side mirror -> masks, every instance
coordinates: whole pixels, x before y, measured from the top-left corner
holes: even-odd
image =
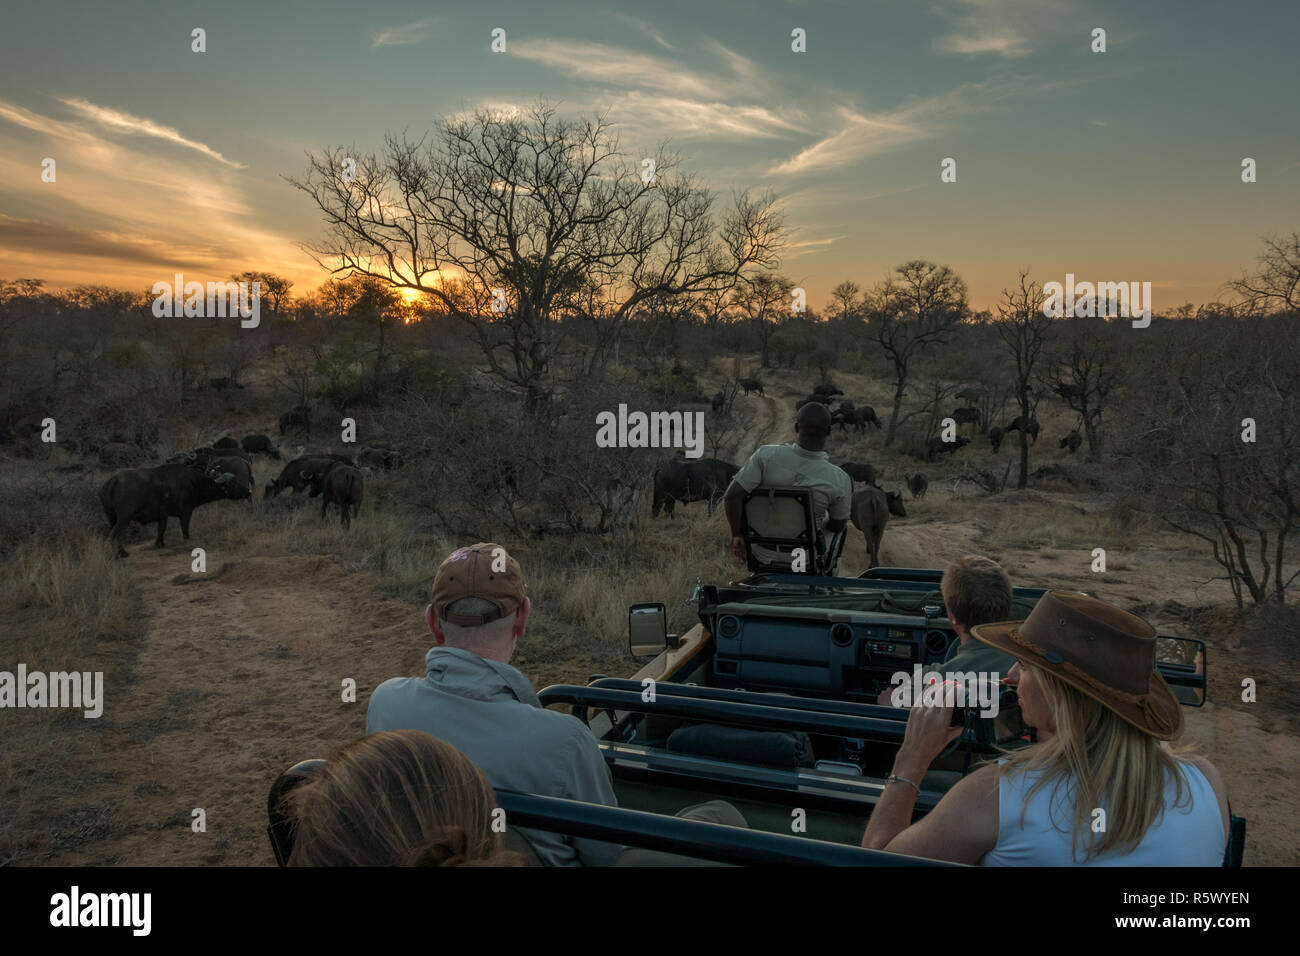
[[[1205,645],[1202,641],[1192,639],[1157,636],[1156,666],[1163,679],[1168,683],[1180,704],[1199,707],[1205,703],[1206,694]]]
[[[633,657],[656,656],[668,647],[666,607],[663,603],[636,604],[629,607],[629,648]]]

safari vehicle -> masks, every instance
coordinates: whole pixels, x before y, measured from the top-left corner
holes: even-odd
[[[640,604],[629,608],[629,644],[633,657],[652,657],[629,678],[596,676],[586,685],[550,685],[537,694],[543,706],[567,705],[595,734],[612,775],[618,808],[498,791],[502,807],[516,825],[691,855],[692,862],[828,865],[937,865],[932,861],[860,848],[861,836],[904,736],[908,710],[876,703],[881,690],[894,687],[896,673],[937,670],[956,639],[943,604],[939,570],[877,567],[854,577],[835,576],[844,534],[819,545],[806,492],[764,489],[747,497],[743,514],[750,577],[725,585],[698,585],[688,603],[695,603],[699,622],[681,636],[668,636],[664,604]],[[912,817],[919,820],[978,760],[1032,741],[1032,731],[1021,724],[1014,690],[1002,691],[997,717],[983,717],[971,706],[953,714],[964,730],[922,780]],[[1205,646],[1201,641],[1159,636],[1158,669],[1184,705],[1201,707],[1206,697]],[[723,798],[743,812],[750,830],[687,821],[673,815],[683,807]],[[271,794],[272,842],[282,863],[289,832],[274,810],[281,790],[293,784],[298,766],[278,781]],[[1240,866],[1244,845],[1245,821],[1234,815],[1224,865]],[[1026,618],[1046,589],[1014,587],[1012,617]]]

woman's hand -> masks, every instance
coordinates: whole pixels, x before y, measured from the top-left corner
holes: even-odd
[[[923,775],[935,758],[948,744],[961,735],[963,728],[950,726],[954,708],[950,706],[922,705],[911,708],[903,743],[898,752],[895,763],[895,773],[905,777],[910,772]]]

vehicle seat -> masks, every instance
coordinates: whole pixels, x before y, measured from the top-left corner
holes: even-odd
[[[774,731],[760,731],[714,724],[696,724],[679,728],[667,737],[666,750],[673,752],[786,769],[813,766],[814,758],[810,737],[805,733]]]
[[[813,514],[811,493],[807,489],[759,487],[747,494],[742,503],[741,531],[745,541],[748,569],[755,573],[791,573],[794,549],[803,549],[805,556],[804,573],[825,576],[835,576],[845,539],[845,531],[841,530],[826,540],[818,528]]]

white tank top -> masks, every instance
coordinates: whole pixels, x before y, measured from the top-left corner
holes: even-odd
[[[1140,844],[1130,852],[1108,852],[1084,862],[1084,834],[1079,841],[1079,858],[1073,852],[1074,788],[1072,782],[1063,787],[1061,781],[1043,786],[1025,807],[1024,796],[1042,773],[1019,770],[999,776],[999,827],[997,844],[979,862],[986,866],[1221,866],[1227,841],[1219,805],[1211,784],[1196,765],[1180,761],[1186,781],[1182,806],[1174,808],[1177,790],[1172,774],[1166,782],[1164,813],[1146,832]],[[1103,801],[1102,806],[1109,814],[1109,804]],[[1022,807],[1025,811],[1023,826],[1021,820]]]

